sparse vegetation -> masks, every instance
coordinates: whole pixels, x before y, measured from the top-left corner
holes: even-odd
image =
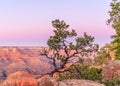
[[[99,81],[99,83],[102,79],[102,69],[94,68],[90,68],[90,67],[86,65],[82,65],[80,68],[77,64],[77,66],[73,67],[77,69],[75,69],[69,70],[72,72],[69,72],[69,73],[65,75],[66,74],[60,74],[60,79],[64,80],[65,79],[84,79],[88,80]],[[76,70],[79,70],[79,72],[77,71],[76,73]],[[77,68],[75,67],[79,67]]]
[[[120,79],[118,78],[111,80],[105,80],[104,82],[105,86],[119,86],[120,84]]]

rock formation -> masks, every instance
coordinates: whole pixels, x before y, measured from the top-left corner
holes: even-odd
[[[109,80],[113,80],[111,79],[115,78],[119,76],[120,78],[120,60],[116,60],[111,62],[110,62],[105,65],[107,66],[104,66],[103,71],[103,73],[104,79]]]
[[[1,86],[37,86],[37,81],[34,77],[34,76],[26,72],[15,72],[17,73],[13,73],[9,75],[5,81],[1,84],[0,85]]]
[[[0,47],[0,81],[4,79],[10,74],[18,71],[22,71],[27,72],[34,75],[39,75],[50,72],[53,68],[48,62],[49,61],[44,61],[43,57],[44,58],[45,57],[40,56],[40,52],[38,52],[42,49],[40,47],[36,48],[37,47]]]

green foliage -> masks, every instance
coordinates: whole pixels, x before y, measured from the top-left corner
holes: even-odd
[[[52,20],[52,25],[55,29],[53,30],[54,34],[52,37],[51,35],[47,42],[47,44],[49,48],[50,49],[46,50],[45,49],[42,51],[42,55],[44,55],[49,59],[51,60],[51,65],[52,63],[55,69],[51,72],[53,74],[55,72],[59,72],[59,70],[64,68],[67,63],[69,63],[69,60],[75,57],[80,58],[80,56],[82,57],[87,55],[87,54],[92,52],[93,51],[97,51],[99,47],[97,44],[93,44],[94,40],[94,37],[90,36],[85,33],[84,34],[83,36],[79,37],[77,37],[77,33],[72,28],[71,32],[68,28],[70,26],[63,21],[64,20],[60,21],[61,20],[57,19],[53,21]],[[57,62],[59,59],[59,65]],[[61,52],[61,51],[65,53],[64,54],[62,53]],[[59,69],[57,65],[61,66],[59,67]],[[72,53],[70,52],[75,51]],[[52,50],[52,54],[51,52]]]
[[[63,21],[61,21],[57,19],[53,21],[52,20],[52,25],[55,29],[56,27],[56,30],[53,30],[53,31],[55,35],[54,36],[50,36],[49,40],[47,42],[48,46],[54,49],[61,48],[65,46],[62,46],[64,41],[65,43],[67,38],[68,38],[77,36],[77,32],[76,34],[75,30],[72,30],[71,32],[66,29],[70,26],[68,25]]]
[[[71,79],[80,79],[91,80],[96,81],[105,85],[106,86],[119,86],[120,84],[120,78],[115,78],[111,80],[104,80],[102,76],[102,69],[100,69],[92,67],[90,69],[90,66],[86,65],[82,64],[84,65],[78,66],[77,64],[76,67],[73,67],[75,69],[71,70],[73,71],[65,74],[61,74],[59,75],[60,79],[60,80]],[[77,67],[78,68],[77,71],[79,69],[81,71],[76,74],[76,69],[75,68]]]
[[[100,57],[99,62],[100,66],[101,65],[105,63],[106,59],[106,55],[104,54]]]
[[[119,56],[118,58],[117,56],[114,60],[120,60]]]
[[[78,65],[75,65],[71,68],[70,73],[66,74],[60,74],[60,79],[64,80],[65,79],[84,79],[96,81],[101,81],[102,79],[102,69],[95,68],[91,68],[87,65],[82,64],[81,66],[77,64]]]
[[[112,0],[111,5],[110,3],[111,8],[111,12],[110,10],[109,13],[110,18],[108,20],[108,24],[112,24],[112,27],[115,29],[116,33],[116,34],[112,36],[113,40],[112,44],[113,43],[117,44],[116,45],[114,49],[117,51],[115,53],[117,54],[114,56],[119,57],[120,57],[120,2],[117,0]]]
[[[92,47],[93,44],[92,44],[94,41],[94,37],[90,36],[85,33],[84,34],[82,38],[82,36],[80,37],[74,38],[76,39],[75,42],[77,43],[73,43],[73,40],[72,42],[68,42],[67,39],[69,38],[76,37],[77,36],[77,32],[76,34],[75,30],[69,31],[68,29],[69,25],[68,25],[63,21],[61,21],[57,19],[53,21],[52,20],[52,25],[55,29],[54,31],[53,29],[54,35],[52,36],[50,36],[49,40],[47,42],[48,46],[52,48],[53,49],[59,49],[65,47],[70,48],[68,49],[73,49],[77,50],[78,49],[82,49],[86,47]],[[97,46],[99,45],[95,45]],[[99,47],[95,47],[97,48]]]
[[[95,59],[96,64],[100,65],[105,64],[105,63],[108,59],[109,54],[105,52],[100,54],[99,53],[99,57]]]
[[[76,79],[76,76],[73,74],[66,74],[68,75],[64,74],[59,74],[59,79],[61,80],[72,79]]]
[[[106,80],[103,82],[105,85],[106,86],[119,86],[120,84],[120,79],[118,78],[111,80]]]
[[[90,69],[85,69],[85,70],[81,72],[81,77],[84,79],[91,80],[96,81],[94,80],[101,81],[102,77],[102,69],[94,68],[88,68]]]
[[[108,61],[110,60],[110,53],[112,50],[113,44],[107,44],[105,45],[101,48],[100,49],[98,52],[98,56],[99,57],[95,58],[95,64],[100,65],[104,64]]]

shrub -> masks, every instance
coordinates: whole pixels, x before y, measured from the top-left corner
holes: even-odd
[[[120,60],[120,57],[116,57],[115,60]]]
[[[84,79],[92,80],[95,81],[95,80],[100,81],[102,80],[102,69],[94,68],[90,68],[81,72],[81,77]]]
[[[78,65],[74,65],[70,71],[69,73],[65,74],[61,74],[59,75],[61,80],[68,79],[84,79],[96,81],[101,81],[102,79],[102,69],[95,68],[91,68],[87,65],[83,65],[79,66]]]
[[[117,79],[109,80],[105,80],[104,82],[105,86],[119,86],[120,84],[120,78],[115,78]]]

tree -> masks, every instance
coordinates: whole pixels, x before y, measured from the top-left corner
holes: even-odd
[[[93,44],[94,40],[94,37],[90,36],[85,33],[84,34],[83,36],[79,37],[77,37],[77,32],[76,34],[75,30],[69,31],[68,29],[69,25],[68,25],[63,21],[59,21],[61,20],[57,19],[53,21],[52,22],[52,26],[56,29],[52,31],[54,32],[54,34],[52,37],[51,35],[47,42],[48,48],[44,48],[41,53],[41,55],[43,55],[51,61],[50,63],[54,66],[54,70],[49,73],[49,74],[53,75],[56,72],[64,72],[59,69],[64,69],[65,72],[66,70],[66,64],[71,63],[71,59],[73,61],[75,59],[80,59],[80,57],[83,57],[88,55],[88,53],[90,53],[94,52],[98,50],[98,46],[97,44]],[[73,41],[72,39],[74,38],[75,40]],[[70,38],[72,38],[71,40],[70,42]]]
[[[114,29],[115,29],[116,34],[112,36],[113,40],[112,43],[116,46],[113,48],[117,51],[115,51],[115,55],[116,57],[120,57],[120,2],[117,1],[119,0],[112,0],[111,5],[110,3],[111,9],[111,11],[109,11],[109,15],[110,17],[107,22],[109,23],[107,24],[111,24],[113,28]]]

